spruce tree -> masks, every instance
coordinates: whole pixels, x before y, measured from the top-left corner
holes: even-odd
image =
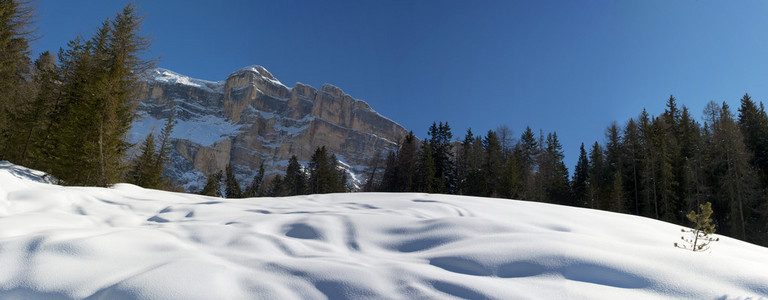
[[[419,153],[419,157],[417,162],[416,175],[414,179],[414,191],[420,192],[431,193],[436,192],[436,187],[440,184],[436,177],[435,164],[432,154],[433,152],[430,145],[427,141],[423,141]]]
[[[33,8],[29,2],[23,1],[9,0],[0,2],[0,159],[19,159],[23,150],[16,141],[12,142],[8,140],[11,135],[19,136],[18,127],[11,122],[15,115],[25,113],[18,110],[28,107],[28,103],[32,101],[33,95],[30,90],[30,85],[26,79],[29,72],[30,58],[29,41],[32,37],[33,32],[32,28]]]
[[[307,180],[304,172],[295,155],[292,155],[289,161],[286,171],[284,182],[285,188],[288,196],[301,195],[306,194],[306,182]]]
[[[522,134],[519,142],[516,148],[516,155],[518,159],[520,170],[519,174],[522,184],[521,199],[530,200],[534,199],[536,187],[534,172],[537,168],[539,152],[539,146],[534,134],[530,127],[526,127],[525,131]]]
[[[483,158],[482,169],[483,171],[481,177],[482,183],[481,196],[499,197],[500,181],[503,165],[503,155],[501,145],[495,132],[489,130],[486,136],[483,140]]]
[[[245,193],[245,197],[260,197],[264,196],[264,192],[263,183],[265,173],[264,164],[262,161],[256,174],[253,178],[250,184]]]
[[[141,145],[139,149],[139,155],[134,160],[133,168],[128,173],[127,178],[128,182],[140,186],[147,188],[153,188],[157,183],[153,182],[152,169],[156,165],[157,152],[155,145],[154,133],[150,132]]]
[[[588,196],[587,191],[589,175],[589,162],[585,148],[583,142],[580,147],[580,152],[577,164],[574,169],[574,173],[572,187],[573,187],[574,197],[576,200],[576,206],[586,207],[588,202]]]
[[[221,184],[224,176],[222,171],[218,171],[217,173],[208,175],[206,184],[201,192],[201,196],[202,195],[217,197],[223,197]]]
[[[225,198],[242,198],[242,191],[240,187],[239,183],[232,170],[231,164],[226,166],[225,173]]]

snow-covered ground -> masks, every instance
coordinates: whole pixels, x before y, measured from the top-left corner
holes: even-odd
[[[41,182],[41,173],[0,162],[0,299],[448,299],[452,298],[491,299],[739,299],[768,297],[768,249],[724,237],[703,254],[672,247],[681,235],[679,226],[634,216],[530,202],[425,194],[335,194],[280,198],[222,199],[144,189],[121,183],[111,188],[63,187]]]

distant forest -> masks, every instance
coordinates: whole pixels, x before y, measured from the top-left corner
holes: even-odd
[[[572,176],[564,162],[564,154],[556,133],[536,133],[528,127],[517,139],[506,126],[478,136],[469,129],[461,140],[455,141],[448,123],[435,123],[429,128],[427,138],[421,141],[411,133],[400,141],[397,150],[372,160],[362,191],[441,193],[518,199],[592,208],[649,217],[688,226],[685,215],[706,202],[711,202],[718,233],[768,246],[768,117],[763,106],[744,94],[736,114],[725,104],[709,103],[704,111],[704,124],[695,121],[686,107],[679,107],[674,97],[668,98],[664,114],[653,116],[644,111],[621,126],[616,123],[608,125],[606,144],[581,145],[579,157]],[[61,184],[106,186],[118,182],[127,182],[151,188],[176,189],[162,174],[170,151],[169,137],[174,122],[170,119],[157,139],[151,133],[140,146],[137,156],[128,159],[127,154],[132,145],[126,141],[126,134],[136,115],[136,87],[141,75],[154,64],[140,55],[149,48],[149,41],[139,34],[142,19],[130,4],[112,19],[105,20],[91,38],[76,37],[55,55],[45,51],[34,61],[30,58],[29,41],[34,39],[32,7],[26,1],[0,1],[0,159],[45,171],[60,179]],[[280,196],[347,191],[346,178],[334,156],[322,147],[317,149],[308,167],[301,166],[293,156],[285,174],[265,179],[263,167],[243,192],[229,169],[210,176],[204,194],[234,198],[248,196]]]
[[[452,142],[452,134],[447,123],[433,124],[429,129],[427,139],[420,142],[411,134],[403,139],[398,151],[390,153],[383,164],[384,172],[380,178],[372,177],[365,190],[392,192],[428,192],[517,199],[591,208],[643,216],[688,226],[685,215],[707,201],[712,203],[718,233],[768,246],[768,117],[762,103],[757,105],[747,93],[741,99],[736,118],[727,104],[708,103],[704,111],[704,125],[696,122],[685,106],[679,107],[673,95],[667,100],[665,111],[659,116],[651,116],[644,110],[621,126],[614,122],[607,127],[605,146],[597,142],[587,146],[582,143],[572,177],[565,165],[562,147],[555,132],[537,135],[528,127],[514,144],[508,128],[503,127],[480,136],[468,130],[461,142]]]

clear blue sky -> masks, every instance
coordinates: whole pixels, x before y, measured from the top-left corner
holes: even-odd
[[[408,1],[135,1],[146,18],[143,31],[153,39],[151,56],[160,58],[158,66],[201,79],[222,80],[231,72],[249,64],[261,64],[289,87],[297,81],[317,87],[326,82],[338,86],[355,98],[367,101],[374,109],[424,138],[432,121],[446,121],[452,126],[454,137],[460,140],[469,126],[478,134],[503,124],[512,128],[517,137],[528,124],[535,130],[556,131],[564,146],[567,165],[572,172],[580,143],[604,142],[605,127],[614,120],[622,124],[645,108],[654,116],[663,112],[665,100],[672,94],[700,119],[702,109],[709,100],[726,101],[735,109],[741,96],[748,91],[759,102],[768,98],[768,2],[744,1]],[[32,45],[35,54],[60,48],[79,33],[89,37],[105,18],[114,16],[127,1],[41,0],[37,3],[40,39]]]

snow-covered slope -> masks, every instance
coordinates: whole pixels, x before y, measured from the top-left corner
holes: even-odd
[[[521,201],[420,194],[334,194],[285,198],[221,199],[143,189],[122,183],[110,188],[64,187],[29,180],[41,174],[14,165],[1,164],[0,177],[0,299],[449,299],[641,299],[664,298],[697,299],[737,299],[768,297],[768,249],[723,237],[707,253],[696,253],[672,247],[681,234],[678,226],[648,219],[605,212]]]

